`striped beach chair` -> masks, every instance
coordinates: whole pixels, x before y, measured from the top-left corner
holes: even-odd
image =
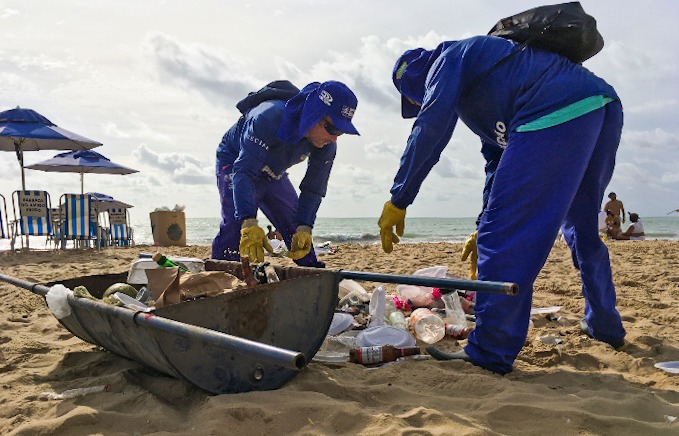
[[[92,213],[93,206],[91,196],[84,194],[63,194],[60,198],[60,210],[62,214],[62,219],[60,228],[61,234],[62,248],[65,248],[65,240],[74,240],[74,246],[87,246],[86,243],[76,243],[76,241],[85,241],[96,240],[98,223],[97,220],[97,215]]]
[[[25,238],[25,247],[30,249],[28,236],[46,236],[46,247],[48,239],[53,237],[53,228],[50,214],[51,204],[49,193],[45,191],[33,190],[23,190],[21,191],[15,191],[12,195],[12,201],[14,220],[11,225],[11,247],[14,251],[16,237],[19,236],[21,241],[21,247],[24,248],[24,236]]]
[[[128,211],[126,208],[113,208],[107,210],[109,227],[110,243],[113,246],[117,245],[120,246],[129,246],[134,244],[129,218]]]

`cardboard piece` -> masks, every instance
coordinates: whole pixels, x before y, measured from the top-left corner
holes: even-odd
[[[178,268],[162,268],[145,270],[147,277],[148,287],[155,301],[155,307],[160,308],[168,305],[180,303],[179,282],[179,277],[181,273]]]
[[[239,279],[232,275],[222,271],[209,271],[211,272],[191,273],[185,273],[181,275],[179,281],[180,289],[180,293],[182,300],[190,298],[194,298],[200,296],[211,296],[229,291],[245,284]]]
[[[148,287],[155,300],[155,304],[157,308],[179,303],[184,300],[199,297],[209,297],[223,293],[244,285],[242,281],[236,277],[223,271],[215,271],[195,273],[184,272],[176,268],[146,269]]]
[[[150,219],[154,243],[163,246],[186,246],[186,231],[185,216],[184,212],[168,211],[156,211],[150,213]]]

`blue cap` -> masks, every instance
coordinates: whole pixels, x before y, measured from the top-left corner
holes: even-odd
[[[394,67],[392,75],[392,79],[395,86],[402,96],[402,100],[401,109],[403,118],[414,118],[419,114],[420,107],[408,101],[410,99],[418,103],[422,104],[424,99],[426,79],[430,69],[433,64],[438,58],[442,51],[452,43],[449,42],[440,44],[435,50],[426,50],[422,48],[418,48],[406,51],[397,61]]]
[[[304,87],[298,94],[287,101],[285,107],[282,121],[277,133],[282,140],[288,143],[295,143],[301,140],[311,128],[325,116],[330,116],[335,127],[345,133],[359,135],[358,131],[351,122],[357,106],[357,99],[354,93],[343,83],[336,81],[328,81],[323,83],[315,82],[311,83]]]

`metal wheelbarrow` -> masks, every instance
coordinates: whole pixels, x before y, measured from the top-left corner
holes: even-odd
[[[183,379],[209,392],[217,394],[276,389],[294,377],[319,350],[327,334],[338,300],[338,284],[343,278],[390,283],[400,283],[452,289],[464,289],[507,294],[517,294],[516,284],[448,279],[294,267],[274,267],[281,281],[236,290],[212,297],[184,302],[144,312],[132,310],[82,298],[68,297],[71,313],[58,321],[76,336],[85,341],[102,347],[113,353],[136,361],[173,377]],[[125,281],[126,273],[83,277],[56,282],[71,289],[83,285],[95,296],[100,297],[111,284]],[[205,265],[207,271],[224,271],[242,278],[242,268],[239,262],[208,260]],[[1,280],[45,296],[50,288],[0,274]]]

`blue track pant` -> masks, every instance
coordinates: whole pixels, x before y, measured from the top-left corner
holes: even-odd
[[[469,337],[465,350],[475,364],[502,374],[509,372],[527,337],[534,281],[546,261],[561,227],[571,251],[575,266],[579,269],[583,284],[582,291],[585,301],[585,318],[594,337],[617,347],[624,343],[625,332],[618,312],[607,247],[599,238],[597,218],[604,192],[611,179],[622,128],[622,107],[617,100],[597,110],[565,123],[547,129],[509,135],[508,144],[498,166],[487,207],[482,216],[478,229],[478,280],[516,282],[520,288],[518,296],[509,296],[477,293],[476,328]]]
[[[287,175],[285,174],[278,180],[270,179],[266,177],[260,177],[255,180],[256,200],[259,208],[283,237],[287,247],[291,247],[292,236],[296,230],[294,219],[296,214],[298,202],[298,196]],[[219,231],[212,244],[212,252],[211,257],[215,259],[240,261],[239,249],[241,222],[235,218],[235,208],[233,198],[232,166],[221,169],[217,175],[217,185],[221,201],[221,215],[222,219]],[[295,262],[300,266],[319,267],[325,267],[324,263],[317,260],[313,247],[309,254]]]

